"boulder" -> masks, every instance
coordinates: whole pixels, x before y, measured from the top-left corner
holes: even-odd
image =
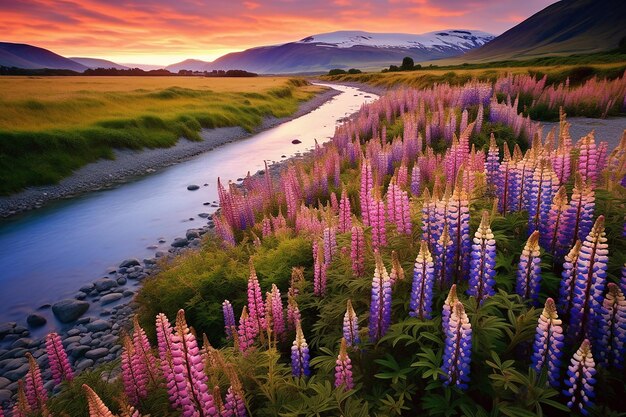
[[[118,285],[116,281],[110,278],[102,278],[95,281],[94,280],[95,288],[98,292],[102,292],[110,289]]]
[[[188,241],[186,238],[175,238],[171,245],[172,247],[181,248],[187,246],[189,242]]]
[[[89,309],[90,305],[88,302],[72,299],[66,299],[56,303],[52,306],[52,310],[56,318],[63,323],[70,323],[76,320],[81,316]]]
[[[132,267],[138,265],[140,265],[140,261],[138,259],[134,258],[130,258],[123,261],[119,266],[121,268],[127,268]]]
[[[198,185],[192,184],[193,185],[188,185],[187,188],[189,191],[194,191],[199,189],[200,187]]]
[[[40,327],[46,324],[47,323],[47,319],[43,316],[38,314],[30,314],[27,318],[27,322],[30,327]]]
[[[100,299],[101,306],[102,305],[106,305],[114,302],[119,300],[120,299],[124,296],[120,293],[112,293],[104,296]]]
[[[290,143],[295,144],[300,144],[302,143],[299,139],[295,139]]]

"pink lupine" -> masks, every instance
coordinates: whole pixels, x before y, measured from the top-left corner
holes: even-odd
[[[249,259],[249,267],[250,273],[247,286],[247,302],[250,320],[255,330],[255,335],[263,332],[266,327],[265,318],[265,309],[261,290],[252,259]]]
[[[276,285],[272,283],[271,296],[271,310],[272,322],[274,334],[278,337],[284,336],[285,330],[285,324],[284,319],[283,306],[280,292]]]
[[[46,351],[52,376],[56,384],[60,384],[64,381],[71,381],[74,377],[68,358],[67,354],[62,344],[60,336],[56,333],[51,333],[46,336]]]
[[[271,221],[268,217],[264,217],[262,221],[262,236],[264,239],[271,236],[272,234],[272,230]]]
[[[325,259],[323,246],[318,244],[315,241],[313,246],[314,254],[314,294],[317,296],[322,296],[326,293],[327,275],[327,271],[329,263]]]
[[[386,246],[387,242],[386,231],[385,203],[376,196],[373,196],[370,201],[370,224],[372,228],[372,246],[376,249]]]
[[[346,341],[343,337],[341,340],[340,350],[336,361],[335,372],[335,384],[334,384],[336,388],[343,388],[347,390],[350,390],[354,388],[351,360],[348,355],[346,345]]]
[[[362,160],[361,173],[360,200],[362,220],[365,225],[368,226],[370,225],[370,215],[371,209],[370,205],[371,199],[371,191],[374,185],[372,170],[370,161],[366,159]]]
[[[331,263],[337,251],[336,232],[335,227],[326,227],[323,232],[324,259],[326,263]]]
[[[585,182],[595,183],[598,177],[598,159],[595,140],[593,133],[591,133],[581,139],[577,145],[579,149],[578,167],[577,171]]]
[[[350,200],[348,199],[347,192],[343,188],[341,196],[339,212],[339,233],[345,233],[349,231],[351,227],[351,213]]]
[[[162,374],[165,378],[166,386],[170,403],[172,407],[177,408],[180,406],[180,402],[176,380],[176,374],[172,358],[172,343],[173,329],[169,321],[165,315],[161,313],[156,316],[156,330],[158,350]]]
[[[213,398],[207,386],[208,378],[204,370],[204,362],[199,350],[195,336],[191,332],[186,323],[183,309],[178,311],[176,323],[176,332],[172,337],[172,355],[177,384],[180,397],[180,403],[183,417],[210,417],[217,416],[217,410],[214,404]]]
[[[29,368],[25,378],[26,383],[25,387],[26,397],[29,405],[32,410],[35,411],[41,410],[42,411],[46,410],[46,403],[48,399],[47,391],[44,387],[40,369],[38,364],[30,353],[26,353],[26,357],[28,360]]]
[[[149,379],[155,384],[158,378],[157,363],[153,353],[147,336],[143,328],[139,324],[136,314],[133,319],[133,333],[132,340],[135,352],[138,356],[142,367],[144,367]]]
[[[331,193],[330,196],[330,206],[334,215],[340,214],[339,213],[339,202],[335,193]]]
[[[363,229],[359,226],[353,226],[351,230],[352,234],[351,239],[351,256],[352,270],[354,274],[358,277],[363,276],[365,271],[365,245],[364,234]]]
[[[244,306],[240,317],[239,324],[237,331],[237,336],[239,350],[245,355],[253,344],[254,344],[256,336],[258,332],[256,325],[255,320],[248,315],[247,306]]]
[[[149,379],[147,369],[142,362],[140,354],[136,352],[132,342],[128,337],[124,337],[123,346],[121,357],[122,380],[125,393],[131,403],[137,405],[143,399],[147,397],[148,393],[148,383]]]

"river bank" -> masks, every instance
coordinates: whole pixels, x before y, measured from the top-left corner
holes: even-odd
[[[219,146],[246,138],[302,116],[319,107],[340,93],[338,90],[328,89],[313,98],[301,104],[296,112],[287,117],[282,118],[268,117],[254,131],[249,132],[240,127],[231,127],[211,129],[204,129],[199,133],[203,141],[192,141],[182,138],[171,148],[144,149],[139,151],[125,150],[116,150],[114,160],[101,160],[83,167],[57,184],[47,186],[31,187],[18,193],[0,198],[0,217],[9,217],[22,212],[42,207],[51,201],[74,197],[89,192],[111,188],[145,175],[151,174],[158,170],[187,160],[192,157],[211,150]]]

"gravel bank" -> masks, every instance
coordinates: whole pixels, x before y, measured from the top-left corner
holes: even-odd
[[[313,110],[341,92],[330,89],[316,96],[310,100],[301,104],[298,110],[290,116],[282,118],[268,117],[263,122],[254,132],[246,132],[242,127],[231,127],[212,129],[204,129],[199,133],[203,140],[198,142],[181,139],[171,148],[148,149],[139,151],[125,150],[115,150],[115,160],[100,160],[79,169],[56,185],[33,187],[7,197],[0,197],[0,217],[7,217],[17,213],[41,207],[52,200],[72,197],[89,192],[113,187],[122,183],[128,182],[137,177],[149,174],[168,166],[181,162],[201,153],[211,150],[223,144],[246,138],[254,134],[299,117]]]

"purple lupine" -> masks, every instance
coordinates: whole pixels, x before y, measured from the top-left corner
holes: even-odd
[[[204,370],[204,362],[195,337],[187,325],[184,314],[184,310],[180,309],[177,315],[176,324],[176,331],[171,337],[172,357],[179,396],[179,402],[182,408],[182,417],[212,417],[217,416],[217,411],[212,397],[207,386],[208,378]]]
[[[370,341],[374,343],[384,336],[388,329],[391,323],[391,312],[392,290],[390,279],[379,253],[375,250],[376,265],[372,282],[370,310],[369,327],[369,335]]]
[[[343,319],[343,337],[346,342],[349,346],[357,346],[360,342],[359,327],[358,322],[358,318],[352,306],[351,300],[348,298],[346,312]]]
[[[421,217],[422,223],[421,227],[422,231],[422,240],[426,241],[432,248],[433,244],[432,226],[436,221],[435,217],[436,201],[436,197],[431,195],[427,187],[422,194],[423,202],[421,213]]]
[[[372,230],[372,245],[375,249],[386,246],[387,243],[386,230],[385,204],[375,193],[371,198],[369,206],[370,208],[370,215],[369,219]]]
[[[283,337],[285,332],[285,322],[284,317],[283,306],[280,292],[276,285],[272,283],[271,296],[270,298],[271,302],[271,312],[272,322],[274,334],[278,337]]]
[[[249,266],[250,273],[247,285],[247,300],[248,312],[252,326],[254,326],[255,332],[254,338],[258,334],[263,332],[266,327],[265,318],[265,309],[260,286],[253,263],[250,257]]]
[[[547,298],[544,309],[538,320],[533,348],[532,363],[533,367],[537,373],[541,372],[542,368],[546,367],[549,383],[555,388],[559,386],[559,371],[564,340],[562,325],[562,321],[559,319],[553,298]]]
[[[397,252],[393,249],[391,254],[392,258],[392,266],[391,271],[389,277],[390,277],[391,285],[394,286],[396,282],[404,280],[404,271],[400,263]]]
[[[563,234],[560,238],[560,243],[563,248],[571,247],[574,242],[579,238],[583,242],[592,227],[595,207],[595,193],[592,186],[583,180],[580,174],[576,172],[575,180],[570,203],[564,218]]]
[[[227,339],[231,339],[233,336],[233,332],[236,331],[236,323],[232,304],[226,299],[222,304],[222,308],[224,319],[224,324],[225,332]]]
[[[528,222],[528,233],[530,234],[536,230],[540,230],[541,224],[547,221],[552,204],[558,181],[548,161],[542,159],[539,164],[535,167],[534,171],[529,179],[528,184],[525,189],[526,193],[525,198],[529,217]]]
[[[156,320],[156,329],[157,341],[161,370],[166,382],[166,386],[170,403],[173,408],[178,408],[180,405],[180,401],[178,393],[178,387],[176,381],[176,375],[172,358],[172,342],[173,330],[169,321],[163,313],[157,315]]]
[[[63,347],[61,338],[57,333],[53,332],[46,336],[46,351],[51,372],[55,384],[60,384],[64,381],[71,381],[74,377],[68,358],[66,351]]]
[[[594,391],[594,386],[596,381],[594,377],[596,372],[594,359],[592,353],[590,344],[588,339],[585,339],[578,350],[574,354],[568,367],[566,380],[564,381],[567,388],[562,392],[568,400],[567,405],[571,410],[579,412],[585,416],[589,414],[589,409],[593,404],[592,400],[595,396]]]
[[[565,257],[563,265],[562,277],[560,285],[559,300],[558,307],[562,315],[567,315],[568,317],[571,309],[573,300],[576,280],[576,266],[582,244],[582,243],[579,239],[576,243]]]
[[[245,417],[248,415],[243,397],[241,393],[234,389],[232,385],[228,388],[224,405],[224,410],[221,414],[222,417]]]
[[[515,186],[516,175],[514,167],[514,163],[511,162],[511,156],[510,151],[506,142],[503,143],[503,159],[499,167],[499,171],[496,177],[496,186],[498,198],[499,210],[504,216],[513,209],[510,204],[511,198],[511,187]]]
[[[365,226],[370,226],[370,213],[371,191],[374,186],[372,170],[370,161],[367,159],[363,159],[361,165],[361,173],[360,196],[359,195],[362,219]]]
[[[604,216],[599,216],[589,234],[582,244],[576,265],[576,275],[574,293],[570,315],[570,324],[568,332],[573,341],[581,337],[589,337],[596,323],[597,315],[600,311],[606,279],[608,259],[608,247],[604,223]]]
[[[444,330],[445,338],[445,343],[442,369],[445,374],[441,376],[446,386],[451,385],[456,386],[463,390],[467,389],[470,378],[470,370],[472,339],[472,328],[468,317],[461,302],[457,300],[452,307],[448,323]]]
[[[28,361],[28,371],[25,378],[25,389],[27,401],[29,406],[32,411],[46,411],[46,405],[48,398],[47,392],[44,386],[40,368],[37,362],[31,354],[27,352],[26,357]]]
[[[595,183],[598,177],[597,154],[595,139],[593,133],[591,133],[581,139],[577,145],[579,149],[579,154],[577,171],[581,176],[584,181],[592,184]]]
[[[626,350],[626,300],[618,285],[609,282],[606,297],[604,298],[598,318],[597,339],[594,347],[597,354],[598,362],[606,368],[613,367],[619,369],[623,369],[624,357]]]
[[[351,360],[348,355],[346,346],[347,344],[346,340],[343,338],[341,339],[340,350],[336,361],[335,372],[335,382],[334,384],[335,388],[342,388],[346,390],[350,390],[354,388],[354,385]]]
[[[490,136],[490,142],[486,160],[485,165],[485,171],[487,183],[492,186],[498,183],[498,177],[500,169],[499,152],[499,148],[496,142],[493,131]]]
[[[239,349],[245,356],[248,351],[255,341],[256,336],[258,335],[258,331],[256,325],[256,321],[250,317],[247,310],[247,306],[244,306],[240,317],[239,324],[237,331],[237,338]]]
[[[454,304],[459,300],[457,294],[456,288],[456,284],[453,284],[450,289],[442,307],[442,327],[444,334],[448,326],[450,317]]]
[[[296,377],[310,376],[309,361],[309,349],[300,324],[299,320],[296,324],[296,336],[291,349],[291,359],[292,375]]]
[[[422,240],[420,245],[420,249],[415,261],[409,311],[410,316],[422,319],[431,319],[432,303],[434,279],[434,265],[432,256],[428,248],[426,241]]]
[[[475,297],[479,303],[483,302],[485,298],[495,295],[494,285],[495,286],[496,247],[494,235],[490,227],[489,212],[485,210],[482,216],[481,222],[474,236],[470,258],[469,287],[467,291],[468,295]]]
[[[140,326],[137,314],[133,318],[133,330],[132,341],[135,353],[138,357],[138,365],[143,368],[148,377],[152,383],[156,383],[158,376],[157,362],[152,350],[150,343],[144,329]]]
[[[450,237],[448,224],[446,222],[440,237],[436,242],[434,248],[434,263],[435,283],[439,288],[440,290],[444,290],[452,282],[453,267],[454,247],[453,242]]]
[[[318,244],[314,241],[313,247],[314,253],[314,294],[317,296],[324,296],[326,292],[327,276],[327,271],[329,264],[325,258],[323,245]]]
[[[555,255],[562,252],[562,248],[559,247],[559,236],[563,228],[569,226],[564,223],[565,213],[567,212],[568,202],[565,186],[561,186],[555,195],[548,215],[543,220],[540,225],[540,242],[544,249]]]
[[[420,195],[421,187],[421,174],[419,165],[417,163],[413,166],[411,174],[411,192],[413,196],[417,197]]]
[[[448,206],[447,220],[451,223],[450,233],[454,252],[453,265],[454,269],[453,274],[453,278],[458,281],[466,278],[468,273],[471,247],[470,231],[469,224],[470,219],[468,194],[465,191],[461,183],[462,179],[462,171]]]
[[[323,238],[324,258],[324,262],[330,264],[332,261],[337,251],[336,232],[336,227],[326,227],[323,231]]]
[[[363,228],[359,226],[353,226],[351,230],[351,264],[353,273],[358,277],[364,276],[365,250],[365,242]]]
[[[142,363],[140,355],[136,351],[129,337],[125,337],[123,341],[123,347],[121,355],[121,377],[123,384],[125,394],[132,404],[137,405],[143,399],[147,397],[148,393],[148,385],[149,379],[146,367]]]
[[[539,236],[539,232],[535,231],[529,237],[522,251],[519,262],[517,271],[516,288],[516,293],[524,299],[529,299],[536,303],[538,298],[541,280],[540,253],[540,247],[538,242]]]
[[[344,188],[341,195],[339,213],[339,233],[345,233],[349,231],[351,227],[351,212],[350,201],[348,198],[346,189]]]

